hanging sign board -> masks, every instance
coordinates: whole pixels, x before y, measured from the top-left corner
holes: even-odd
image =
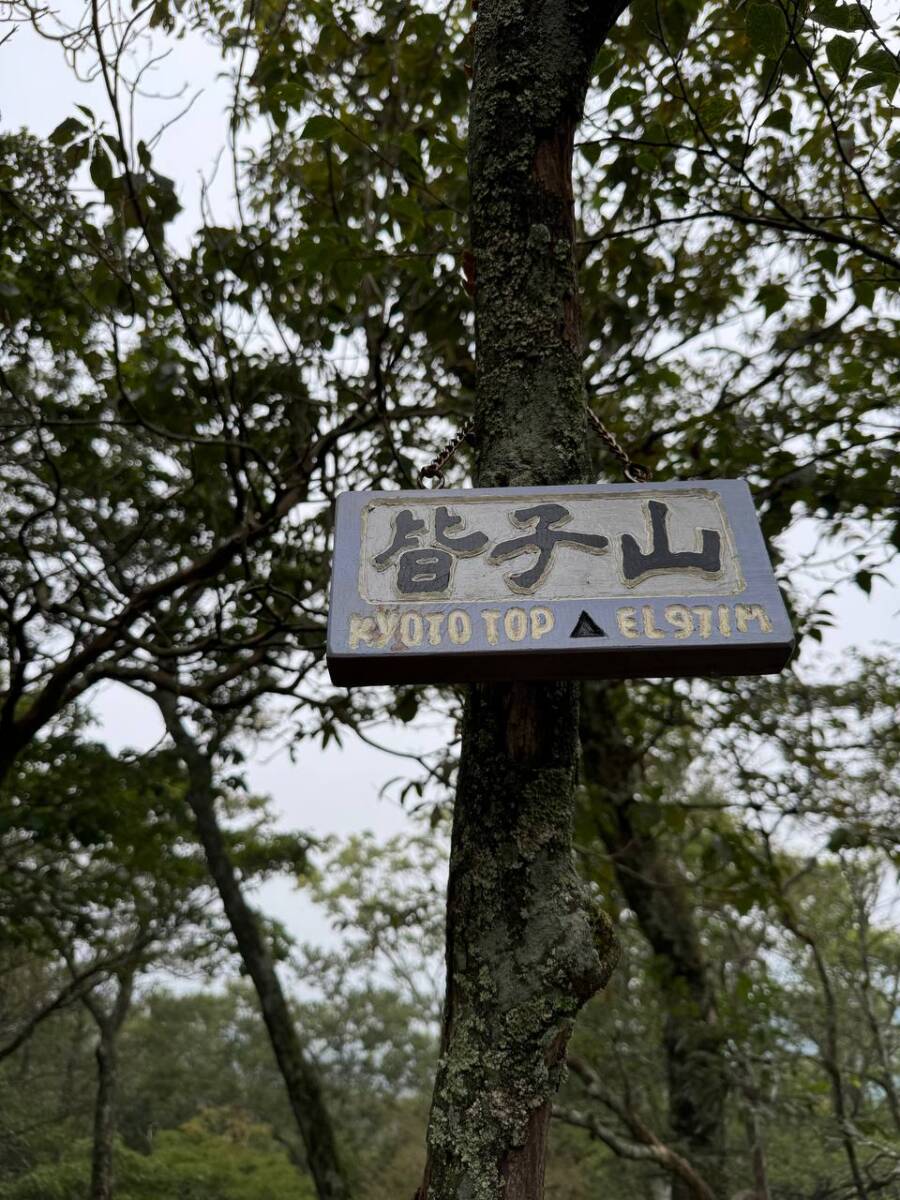
[[[345,493],[338,498],[327,654],[332,681],[343,684],[766,674],[780,671],[791,654],[794,636],[769,560],[746,482],[739,480],[564,487]]]

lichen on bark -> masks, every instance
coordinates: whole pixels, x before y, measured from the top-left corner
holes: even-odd
[[[429,1126],[429,1155],[419,1200],[538,1200],[542,1193],[550,1103],[563,1073],[566,1046],[578,1009],[606,982],[617,956],[611,926],[576,874],[571,850],[578,754],[578,693],[573,683],[548,684],[475,685],[466,702],[448,889],[447,982],[441,1053]],[[477,386],[475,420],[478,445],[477,485],[497,487],[579,483],[587,479],[586,424],[571,172],[572,149],[595,53],[624,5],[562,1],[478,0],[469,129],[470,218],[476,281]]]
[[[474,687],[467,709],[451,860],[448,902],[448,978],[443,1046],[429,1131],[431,1173],[422,1196],[482,1200],[539,1195],[550,1100],[560,1083],[565,1046],[578,1010],[606,981],[615,961],[616,946],[610,923],[587,892],[574,867],[571,842],[572,802],[577,745],[570,684]]]

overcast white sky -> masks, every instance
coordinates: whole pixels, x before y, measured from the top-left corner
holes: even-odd
[[[255,756],[249,769],[253,789],[272,795],[283,823],[319,834],[347,834],[369,828],[384,837],[409,828],[410,821],[395,802],[377,798],[381,785],[404,770],[402,761],[369,748],[349,736],[345,750],[302,744],[293,764],[285,751],[272,756],[270,747]],[[222,117],[229,95],[227,82],[217,77],[222,68],[216,54],[196,36],[172,44],[172,53],[156,70],[156,91],[178,94],[187,85],[182,100],[145,101],[146,114],[138,117],[139,136],[149,136],[199,89],[200,94],[187,114],[164,136],[155,156],[160,170],[177,181],[185,213],[181,220],[182,237],[187,235],[197,208],[201,175],[209,175],[228,124]],[[59,46],[42,40],[28,27],[20,27],[0,49],[0,129],[7,131],[23,126],[45,136],[81,103],[106,112],[99,85],[79,82],[67,64]],[[869,599],[856,588],[843,587],[833,604],[837,624],[815,656],[825,663],[851,647],[870,648],[878,642],[897,641],[900,570],[892,571],[892,584],[876,581]],[[147,701],[119,686],[107,686],[96,693],[94,707],[111,747],[149,747],[162,733],[156,709]],[[320,915],[284,881],[266,885],[260,902],[301,940],[326,938],[328,933]],[[434,745],[435,733],[414,725],[388,734],[392,745],[408,749]],[[211,194],[223,220],[229,217],[227,164]],[[791,556],[799,555],[807,545],[809,528],[801,526],[787,538]],[[75,21],[83,10],[80,4],[65,0],[57,10]],[[0,2],[0,24],[6,7]]]

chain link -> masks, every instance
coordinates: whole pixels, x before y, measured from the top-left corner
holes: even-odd
[[[602,440],[615,456],[621,462],[626,479],[634,483],[646,483],[652,479],[652,472],[647,468],[633,462],[612,432],[606,428],[600,419],[591,409],[587,408],[587,415]]]
[[[464,424],[456,435],[432,461],[418,472],[417,481],[420,488],[426,488],[425,480],[430,479],[435,480],[434,487],[443,488],[446,482],[443,469],[453,457],[464,441],[474,441],[474,422],[470,420]]]
[[[446,483],[443,469],[454,456],[459,448],[465,441],[474,442],[474,423],[470,420],[463,425],[459,431],[435,457],[429,464],[419,470],[417,474],[417,482],[420,488],[426,488],[426,480],[434,480],[433,487],[444,488]],[[646,483],[652,479],[652,472],[646,467],[634,463],[614,435],[590,408],[586,408],[587,416],[601,439],[612,453],[620,462],[626,479],[634,483]]]

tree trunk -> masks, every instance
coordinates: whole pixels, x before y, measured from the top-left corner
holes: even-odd
[[[103,1029],[96,1048],[97,1076],[97,1090],[95,1099],[94,1114],[90,1196],[92,1200],[111,1200],[113,1193],[113,1155],[115,1124],[115,1096],[117,1080],[117,1051],[115,1035]]]
[[[319,1200],[347,1200],[351,1193],[338,1151],[331,1121],[316,1068],[304,1052],[285,998],[270,950],[256,916],[245,899],[216,815],[212,766],[207,755],[195,744],[178,718],[174,701],[169,695],[155,697],[188,772],[188,797],[211,874],[218,890],[243,963],[255,987],[271,1045],[288,1094],[289,1101],[306,1153],[307,1161]]]
[[[851,875],[849,880],[857,915],[857,926],[861,973],[860,986],[862,1004],[881,1072],[878,1082],[884,1091],[895,1130],[900,1136],[900,1100],[895,1083],[896,1072],[891,1061],[891,1055],[885,1042],[882,1026],[877,1018],[872,997],[873,990],[869,948],[870,904],[874,903],[878,893],[874,887],[868,900],[859,879]]]
[[[655,956],[665,1015],[663,1042],[667,1071],[670,1128],[673,1146],[689,1160],[717,1196],[725,1196],[725,1111],[728,1089],[724,1036],[718,1017],[716,1001],[686,882],[656,840],[643,832],[640,766],[619,721],[622,685],[589,685],[585,691],[581,722],[585,773],[600,834],[612,859],[621,890]],[[673,1181],[673,1200],[692,1200],[694,1193],[684,1180]]]
[[[754,1105],[751,1101],[747,1106],[745,1117],[745,1122],[750,1149],[751,1162],[754,1184],[754,1200],[771,1200],[771,1194],[769,1189],[767,1160],[764,1140],[760,1121]]]
[[[448,883],[447,980],[441,1055],[433,1098],[422,1200],[538,1200],[542,1195],[550,1102],[560,1082],[566,1046],[577,1010],[606,982],[616,957],[611,925],[587,896],[573,866],[572,827],[577,770],[577,689],[569,683],[473,686],[467,700]],[[587,476],[585,402],[574,243],[571,156],[593,57],[625,3],[587,5],[565,0],[537,7],[520,0],[481,0],[474,35],[474,69],[469,132],[470,208],[476,294],[478,485],[496,487],[584,482]]]
[[[69,1036],[65,1067],[61,1074],[56,1121],[60,1124],[68,1117],[75,1107],[75,1087],[76,1073],[83,1054],[85,1011],[83,1005],[78,1005],[74,1015],[75,1026]],[[59,1146],[57,1162],[61,1159],[63,1146]]]
[[[858,1200],[868,1200],[869,1187],[864,1176],[857,1143],[858,1133],[848,1111],[844,1069],[841,1061],[838,1006],[826,963],[815,936],[800,924],[783,888],[779,873],[774,876],[778,887],[781,912],[785,927],[809,949],[821,987],[823,1004],[823,1036],[818,1039],[821,1066],[829,1078],[833,1116],[845,1153]]]
[[[134,969],[128,968],[118,975],[118,988],[111,1012],[104,1012],[99,998],[89,995],[83,1001],[97,1024],[99,1037],[95,1053],[97,1068],[97,1089],[95,1098],[91,1168],[90,1200],[113,1200],[114,1166],[113,1162],[118,1074],[118,1037],[130,1007],[133,989]]]

